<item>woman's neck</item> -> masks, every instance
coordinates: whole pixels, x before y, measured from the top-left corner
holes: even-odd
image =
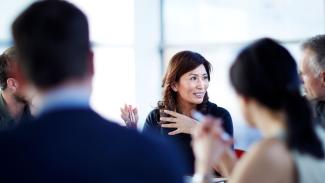
[[[267,109],[263,108],[265,109],[260,108],[258,112],[257,110],[254,118],[254,122],[257,128],[260,129],[261,132],[264,138],[271,138],[276,136],[283,132],[283,131],[285,128],[286,121],[286,117],[283,111],[271,111]]]
[[[197,104],[196,106],[196,104],[192,104],[185,101],[181,99],[180,98],[177,102],[178,110],[180,110],[179,112],[187,116],[191,116],[192,110],[196,109]]]

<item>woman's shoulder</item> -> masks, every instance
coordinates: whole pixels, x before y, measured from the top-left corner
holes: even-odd
[[[158,129],[160,129],[160,127],[158,123],[159,119],[159,111],[158,109],[154,109],[150,111],[145,121],[143,129],[144,132],[149,132],[151,133],[153,131],[158,132]]]
[[[147,118],[147,120],[153,121],[157,121],[159,117],[159,109],[156,108],[152,110],[148,113]]]
[[[278,138],[270,138],[268,139],[264,139],[259,142],[254,146],[252,148],[248,154],[250,156],[249,159],[255,164],[262,164],[272,170],[277,171],[281,170],[282,171],[289,171],[288,173],[292,170],[293,166],[293,162],[292,155],[290,151],[284,142]]]
[[[159,113],[159,109],[157,108],[155,108],[151,110],[148,114],[148,116],[151,115],[155,115]]]
[[[207,109],[207,113],[215,116],[216,115],[217,117],[221,116],[230,115],[230,114],[227,109],[224,108],[217,105],[216,104],[209,101],[208,100]]]
[[[238,164],[235,168],[234,172],[237,178],[246,180],[252,178],[251,180],[260,180],[258,181],[267,180],[271,180],[278,181],[286,179],[288,183],[289,182],[293,182],[294,176],[294,165],[291,154],[284,142],[276,138],[269,139],[265,139],[252,146],[248,151],[241,159]],[[251,172],[259,172],[258,174],[252,175]]]
[[[270,138],[264,139],[257,143],[251,148],[252,152],[257,154],[258,155],[262,155],[267,159],[271,159],[273,158],[278,159],[278,157],[283,155],[292,156],[290,155],[290,151],[287,147],[283,140],[282,140],[277,137],[273,137],[275,138]]]

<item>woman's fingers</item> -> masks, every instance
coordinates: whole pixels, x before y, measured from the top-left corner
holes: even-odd
[[[125,122],[129,122],[136,123],[138,121],[138,117],[137,110],[136,108],[133,109],[132,105],[124,104],[124,105],[123,109],[122,107],[120,108],[121,112],[121,116],[122,118]]]
[[[121,114],[125,114],[124,109],[122,107],[120,108]]]
[[[164,110],[164,113],[168,114],[175,117],[179,117],[182,116],[182,115],[176,112],[168,110]]]
[[[120,108],[121,112],[121,117],[124,121],[125,122],[129,121],[128,114],[129,113],[125,110],[123,109],[125,108]]]
[[[136,108],[134,108],[133,111],[135,118],[135,122],[138,122],[138,117],[139,119],[138,113],[138,109]]]
[[[170,123],[168,124],[162,124],[161,126],[164,128],[177,128],[177,125],[174,123]]]
[[[171,132],[168,133],[168,135],[175,135],[181,133],[183,133],[178,129],[176,130],[175,130]]]
[[[131,118],[133,123],[137,122],[136,121],[135,116],[132,110],[130,112],[131,114]]]
[[[128,105],[126,103],[124,106],[124,110],[127,111],[128,111]]]
[[[169,122],[177,122],[177,118],[171,117],[160,117],[160,121]]]
[[[132,106],[131,105],[127,105],[128,116],[130,120],[130,122],[133,122],[132,113]]]
[[[138,111],[136,107],[133,109],[133,113],[135,114],[136,117],[138,115]]]

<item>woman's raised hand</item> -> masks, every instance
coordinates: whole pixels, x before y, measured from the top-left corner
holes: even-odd
[[[132,106],[133,105],[129,105],[125,104],[124,107],[122,107],[120,108],[121,112],[121,117],[125,123],[127,127],[133,128],[137,128],[138,118],[138,112],[137,108]]]

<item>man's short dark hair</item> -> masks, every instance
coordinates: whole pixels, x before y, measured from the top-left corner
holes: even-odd
[[[87,72],[88,59],[90,47],[88,23],[86,16],[82,11],[70,3],[63,1],[38,1],[29,7],[17,17],[12,26],[13,37],[19,54],[21,58],[23,69],[29,79],[39,88],[51,88],[67,80],[83,78]]]
[[[312,61],[316,63],[310,63],[310,65],[314,68],[311,68],[318,72],[319,72],[325,69],[325,35],[317,35],[307,40],[302,44],[302,48],[305,49],[310,49],[315,55],[315,59]]]
[[[0,55],[0,86],[1,90],[5,90],[7,87],[7,80],[10,76],[12,71],[12,63],[17,61],[16,60],[17,55],[15,47],[11,47],[7,49]]]

